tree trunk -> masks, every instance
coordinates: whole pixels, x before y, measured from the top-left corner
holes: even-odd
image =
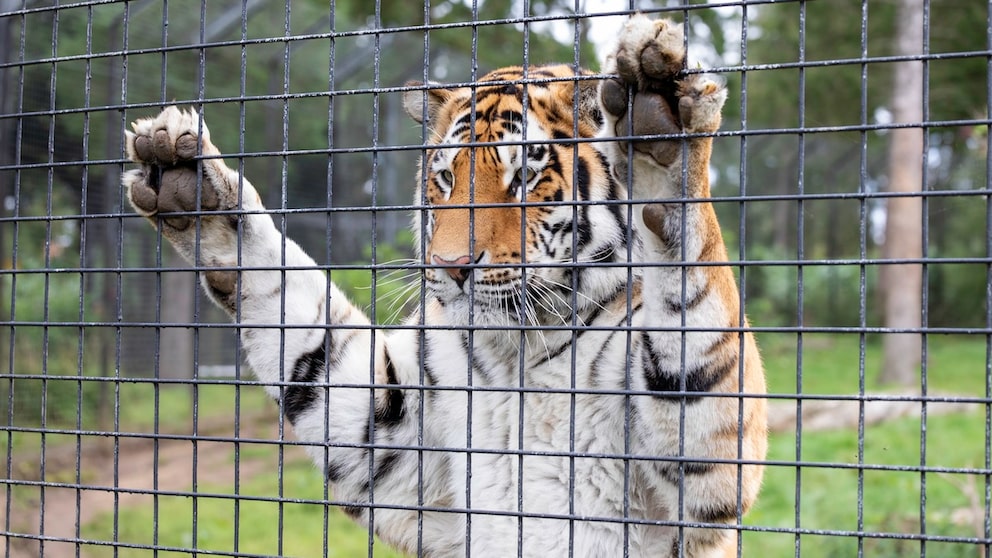
[[[16,99],[17,67],[5,67],[0,70],[0,114],[11,115],[16,112]],[[0,119],[0,165],[6,166],[15,164],[13,140],[17,120],[13,118]],[[14,35],[14,17],[0,18],[0,63],[6,64],[15,60]],[[5,209],[6,198],[13,195],[14,171],[0,172],[0,215],[8,218],[10,212]],[[10,224],[4,223],[0,228],[0,269],[4,270],[8,269],[9,251],[8,245]],[[0,370],[7,370],[10,328],[0,328]],[[0,319],[10,319],[9,305],[5,285],[10,282],[10,278],[4,277],[0,281]],[[17,8],[15,0],[0,0],[0,13],[6,13]]]
[[[911,195],[923,189],[923,168],[924,130],[919,127],[892,129],[889,159],[889,191],[901,196],[888,198],[883,258],[897,260],[922,258],[922,197]],[[884,327],[901,330],[921,328],[922,310],[922,269],[920,264],[898,264],[884,267],[880,276],[884,310]],[[887,333],[883,339],[883,361],[880,379],[883,383],[909,385],[917,383],[921,354],[921,335],[917,333]],[[893,96],[891,103],[893,122],[897,124],[921,123],[923,119],[923,61],[896,63],[894,70]],[[899,0],[896,26],[895,55],[919,55],[923,42],[923,5],[917,0]]]
[[[165,323],[189,323],[193,322],[194,300],[198,287],[195,273],[182,271],[170,271],[162,273],[161,314],[161,321]],[[192,377],[193,367],[193,330],[188,327],[168,327],[161,330],[160,342],[159,377],[169,379],[188,379]],[[185,264],[174,250],[164,250],[164,264],[172,268]]]

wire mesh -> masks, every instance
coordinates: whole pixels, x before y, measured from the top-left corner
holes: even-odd
[[[621,525],[624,537],[615,555],[638,555],[630,534],[640,527],[672,528],[679,543],[696,524],[681,515],[690,459],[635,454],[630,445],[633,399],[653,394],[632,387],[592,388],[575,382],[579,334],[603,331],[625,337],[626,353],[644,328],[631,321],[632,294],[624,322],[588,326],[576,314],[556,325],[515,322],[504,328],[524,345],[530,332],[571,334],[572,377],[566,385],[544,386],[525,382],[526,352],[508,365],[520,373],[511,386],[430,384],[420,335],[420,375],[407,384],[381,383],[375,347],[389,331],[445,331],[402,314],[429,306],[416,245],[427,224],[411,235],[408,218],[429,208],[412,194],[429,172],[416,164],[434,130],[406,121],[401,100],[411,80],[471,87],[491,68],[556,61],[596,70],[623,20],[636,11],[684,22],[690,59],[726,81],[730,94],[709,171],[717,210],[749,326],[703,328],[742,339],[744,330],[756,333],[764,356],[769,394],[723,394],[737,400],[768,399],[770,428],[764,485],[754,510],[741,514],[741,459],[737,459],[737,556],[988,556],[992,541],[992,156],[988,148],[992,94],[992,6],[979,2],[762,1],[611,3],[595,1],[360,3],[165,0],[50,2],[0,0],[0,406],[0,450],[4,454],[0,523],[5,557],[203,554],[230,556],[392,556],[373,533],[400,507],[415,511],[415,554],[425,553],[434,535],[423,519],[435,512],[463,516],[466,549],[491,517],[510,517],[518,525],[512,547],[522,556],[526,520],[561,520],[572,556],[579,523]],[[379,438],[370,413],[370,438],[359,444],[301,442],[293,435],[286,400],[301,393],[288,365],[277,382],[258,380],[245,363],[240,301],[232,324],[200,291],[195,275],[211,267],[188,264],[128,206],[120,174],[134,166],[126,158],[124,129],[170,104],[197,107],[231,168],[254,183],[279,233],[297,241],[370,317],[368,376],[368,405],[375,408],[377,387],[416,393],[421,417],[430,392],[464,394],[466,409],[451,409],[451,427],[466,432],[466,447],[433,446],[422,420],[408,445]],[[622,452],[604,455],[577,447],[573,435],[564,445],[536,451],[522,442],[528,396],[566,395],[571,429],[586,397],[625,397]],[[622,516],[585,516],[569,496],[566,509],[538,513],[524,509],[524,473],[531,457],[563,458],[569,494],[582,488],[575,464],[591,459],[623,462]],[[429,460],[446,453],[465,462],[460,485],[469,487],[490,455],[515,461],[514,501],[500,511],[474,507],[470,489],[460,505],[432,505],[425,475]],[[383,456],[411,450],[416,456],[414,503],[377,501],[376,482],[369,482],[367,503],[335,496],[328,479],[333,450],[367,449],[367,478],[376,479]],[[675,464],[680,473],[678,510],[671,520],[638,516],[629,489],[635,463]],[[514,398],[519,440],[500,450],[477,445],[473,410],[493,393]],[[619,262],[521,262],[524,276],[549,268],[620,268],[631,293],[635,274],[658,264],[634,262],[630,250]],[[285,323],[293,297],[284,292],[265,326],[280,335],[278,362],[285,362],[288,339],[307,327]],[[640,201],[591,202],[576,198],[552,202],[578,211],[611,204],[631,222]],[[287,243],[269,267],[246,266],[241,235],[235,270],[291,273]],[[476,339],[494,328],[473,314],[465,327],[468,361],[479,358]],[[310,381],[303,386],[323,394],[356,388],[355,383]],[[458,206],[475,214],[497,206],[472,199]],[[346,516],[364,513],[371,528],[356,526]],[[573,274],[568,304],[583,295]],[[682,355],[691,328],[682,315]],[[676,543],[673,556],[693,555]],[[699,396],[681,384],[681,397]]]

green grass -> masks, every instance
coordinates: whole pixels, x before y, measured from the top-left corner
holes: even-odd
[[[47,382],[46,390],[63,390],[68,387],[73,391],[72,397],[65,401],[49,400],[49,406],[62,405],[60,417],[47,417],[44,428],[50,430],[98,430],[137,433],[168,432],[190,432],[195,419],[199,426],[224,417],[232,423],[237,407],[242,415],[252,415],[263,409],[275,413],[274,405],[259,386],[247,386],[237,389],[230,385],[205,384],[195,386],[197,397],[194,405],[194,387],[187,385],[156,384],[149,381],[112,383],[107,385],[106,399],[103,405],[97,392],[101,387],[101,382],[84,381],[81,388],[76,380],[62,380],[55,377]],[[14,456],[40,452],[43,436],[38,432],[0,431],[0,454],[6,454],[9,439]],[[48,449],[65,444],[76,444],[77,434],[44,433],[44,445]],[[26,423],[17,425],[31,428],[41,428],[41,422],[35,417],[19,412],[16,405],[14,416],[26,419]],[[23,393],[34,396],[41,390],[25,389]],[[38,380],[31,380],[31,388],[38,388],[42,383]],[[80,398],[84,403],[81,411],[78,404]]]
[[[327,535],[327,556],[331,558],[348,558],[368,555],[368,532],[355,524],[335,508],[315,503],[278,502],[246,499],[236,500],[231,486],[197,486],[197,492],[213,496],[158,496],[158,520],[156,524],[153,504],[106,514],[84,526],[81,534],[85,540],[114,541],[115,519],[118,544],[153,545],[161,547],[230,553],[234,552],[303,558],[323,555],[325,524]],[[285,465],[281,487],[275,474],[260,475],[242,485],[238,494],[240,498],[281,498],[291,500],[321,500],[325,498],[320,476],[309,463],[297,461]],[[90,545],[85,548],[86,555],[95,558],[118,556],[124,558],[190,556],[190,551],[164,551],[119,547],[107,546]],[[402,556],[387,548],[383,543],[375,541],[374,557],[385,558]],[[196,529],[194,534],[194,512]]]
[[[797,334],[770,333],[759,335],[758,340],[765,364],[769,393],[788,394],[855,394],[859,392],[862,354],[859,336],[855,334],[826,334],[806,333],[802,335],[803,351],[797,351]],[[986,394],[985,375],[986,346],[983,336],[947,335],[932,335],[927,335],[927,381],[929,390],[947,393],[981,395]],[[881,364],[881,346],[876,338],[868,337],[865,344],[864,361],[865,391],[879,391],[885,389],[877,380]],[[801,390],[797,379],[801,357]],[[914,388],[921,387],[918,381]]]
[[[858,485],[862,484],[863,501],[860,531],[896,534],[920,532],[921,482],[926,481],[926,522],[928,534],[952,537],[974,537],[980,534],[952,521],[953,514],[970,506],[967,486],[973,482],[978,494],[984,494],[984,480],[971,475],[927,473],[913,471],[867,470],[810,466],[797,471],[796,466],[769,466],[766,472],[761,498],[746,520],[747,525],[775,528],[841,531],[858,531]],[[984,413],[967,413],[934,417],[927,420],[926,465],[944,467],[984,467]],[[869,466],[920,466],[920,420],[913,417],[866,429],[862,462]],[[803,434],[798,459],[807,464],[859,464],[857,434],[844,430]],[[858,541],[856,537],[804,535],[800,539],[802,557],[856,557]],[[745,549],[760,549],[764,556],[794,556],[795,534],[749,532],[744,535]],[[874,538],[864,540],[864,555],[873,557],[904,556],[919,553],[921,542]],[[769,456],[770,461],[793,462],[797,460],[796,439],[794,434],[772,435]],[[964,544],[927,542],[927,556],[976,557],[977,548]],[[796,516],[797,491],[799,504],[798,524]]]
[[[800,462],[813,465],[842,464],[848,468],[779,466],[768,466],[761,496],[745,523],[762,528],[875,532],[895,535],[921,533],[921,502],[925,503],[926,534],[947,537],[983,537],[972,527],[953,521],[953,515],[973,507],[969,495],[977,495],[983,507],[984,477],[966,474],[922,473],[918,471],[869,470],[876,466],[916,467],[985,468],[985,407],[977,404],[973,412],[927,417],[925,439],[921,434],[921,419],[917,416],[866,428],[861,458],[856,430],[803,432],[797,443],[796,433],[773,434],[770,440],[769,461]],[[927,384],[929,392],[982,396],[986,395],[985,343],[982,337],[928,336]],[[860,344],[857,336],[804,336],[802,392],[809,394],[857,394],[860,385]],[[797,393],[795,335],[762,340],[771,393]],[[801,535],[798,553],[805,558],[857,556],[859,540],[854,536]],[[746,532],[744,538],[745,555],[796,556],[796,534],[789,533]],[[863,538],[863,555],[882,558],[920,554],[921,541],[889,538]],[[886,391],[877,381],[881,347],[870,341],[865,350],[864,382],[867,392]],[[979,551],[973,544],[926,542],[927,556],[975,557]],[[859,519],[859,482],[863,502]],[[858,469],[859,462],[870,469]]]

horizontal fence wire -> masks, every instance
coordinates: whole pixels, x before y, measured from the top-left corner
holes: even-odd
[[[51,2],[0,0],[0,532],[4,558],[190,555],[244,556],[558,555],[693,556],[698,543],[726,535],[727,556],[986,556],[992,548],[992,166],[992,7],[980,2],[835,0],[648,1],[613,4],[601,1],[358,3],[165,0]],[[624,116],[610,135],[542,134],[548,108],[537,92],[570,86],[567,119],[578,119],[582,87],[616,79],[604,61],[628,17],[672,18],[684,32],[688,58],[679,80],[714,79],[728,90],[721,129],[708,133],[634,133],[643,114]],[[170,105],[196,110],[191,128],[220,149],[145,168],[144,185],[170,184],[165,173],[191,171],[196,205],[145,221],[128,201],[127,172],[137,169],[125,133]],[[666,196],[591,199],[584,150],[626,151],[626,162],[606,172],[625,185],[643,173],[634,156],[643,145],[691,146],[711,138],[712,156],[703,172],[680,159],[682,190]],[[515,153],[523,187],[550,142],[568,156],[560,179],[581,185],[558,198],[486,197],[490,154]],[[692,242],[677,241],[668,258],[637,259],[654,207],[682,214],[665,234],[689,239],[692,212],[713,206],[727,256],[689,262]],[[484,111],[486,87],[518,92],[520,137],[445,136],[430,100],[465,93],[467,130],[496,118]],[[711,336],[733,347],[733,390],[713,391],[688,355]],[[739,307],[707,310],[727,320],[696,321],[701,300],[691,279],[730,267]],[[526,239],[542,216],[569,213],[572,223],[555,258],[535,259]],[[465,258],[439,258],[430,238],[443,215],[464,215]],[[445,186],[438,163],[464,156],[470,192],[438,202]],[[580,257],[582,238],[605,234],[608,214],[622,224],[623,247]],[[237,206],[208,207],[217,164],[232,168]],[[700,405],[711,405],[710,447],[731,432],[731,454],[697,454]],[[507,212],[514,259],[493,262],[488,226]],[[697,486],[716,471],[731,471],[732,502],[702,501]],[[663,303],[672,320],[644,316],[653,286],[646,275],[681,283]],[[768,404],[768,453],[751,454],[750,411]],[[658,94],[678,125],[683,117],[667,82],[628,90],[628,100]],[[437,319],[457,305],[436,295],[439,283],[464,287],[465,317],[456,324]],[[752,390],[749,349],[752,334],[760,348],[768,388]],[[516,273],[525,286],[486,307],[495,280]],[[648,361],[675,360],[675,380],[649,382]],[[270,223],[279,240],[259,263],[258,223]],[[213,253],[218,222],[234,240],[234,254]],[[688,198],[691,176],[707,173],[709,198]],[[606,302],[590,296],[609,273],[620,292]],[[618,381],[582,375],[608,361],[617,362]],[[342,320],[342,292],[368,320]],[[675,433],[665,452],[646,444],[658,432]],[[253,276],[269,280],[261,316]],[[588,72],[544,75],[552,61]],[[520,70],[482,84],[482,75],[508,65]],[[463,353],[464,371],[433,367]],[[765,472],[754,504],[748,495],[758,466]],[[671,411],[649,431],[653,403]],[[191,239],[187,260],[171,244],[185,234]],[[515,348],[494,364],[491,357],[502,344]],[[311,289],[301,277],[332,280]]]

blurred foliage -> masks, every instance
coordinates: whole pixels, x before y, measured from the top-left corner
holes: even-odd
[[[795,324],[801,287],[804,325],[878,325],[881,311],[875,265],[864,266],[864,281],[858,265],[832,265],[834,260],[855,261],[879,257],[884,234],[884,199],[869,197],[886,189],[888,132],[871,128],[890,122],[892,64],[884,58],[892,54],[895,3],[889,1],[835,0],[828,2],[788,2],[739,8],[735,14],[748,39],[740,46],[729,44],[724,56],[731,99],[727,105],[724,130],[757,130],[763,133],[716,140],[714,162],[716,196],[770,196],[761,200],[717,204],[725,229],[737,231],[743,221],[744,237],[733,233],[727,243],[746,260],[771,261],[819,260],[829,265],[802,266],[802,285],[795,265],[751,266],[747,271],[747,302],[761,325]],[[927,129],[926,190],[945,194],[925,199],[925,258],[987,258],[988,204],[987,128],[970,124],[966,120],[988,118],[986,39],[989,4],[975,0],[930,0],[929,5],[928,52],[934,57],[924,62],[927,79],[926,119],[937,124]],[[936,261],[927,264],[927,326],[972,327],[986,324],[988,271],[986,264]],[[801,200],[787,199],[799,194],[817,196]],[[736,71],[737,62],[754,70]],[[804,134],[794,132],[800,127],[812,129]]]
[[[407,225],[423,129],[402,114],[399,91],[408,79],[464,82],[502,65],[559,61],[597,68],[597,54],[590,38],[601,17],[574,17],[574,3],[557,0],[510,3],[440,0],[429,3],[317,2],[221,2],[143,0],[34,10],[0,19],[4,110],[18,115],[0,119],[0,190],[5,220],[0,221],[0,260],[23,271],[0,276],[0,315],[9,316],[13,299],[15,327],[2,329],[0,357],[19,373],[152,375],[146,355],[159,330],[127,325],[156,323],[155,307],[147,302],[162,295],[162,273],[115,269],[155,269],[175,263],[161,241],[121,200],[122,130],[128,121],[154,114],[164,102],[198,106],[211,126],[212,139],[256,185],[279,225],[303,245],[361,307],[373,309],[379,323],[396,321],[418,272],[403,269],[412,253]],[[756,326],[877,324],[876,267],[884,201],[869,196],[885,187],[887,133],[867,127],[885,122],[891,63],[862,59],[891,53],[893,5],[888,1],[783,2],[710,8],[702,1],[659,0],[635,6],[653,14],[687,20],[693,65],[718,68],[731,90],[723,128],[732,135],[715,141],[713,192],[731,253],[748,263],[739,269],[746,288],[746,307]],[[928,188],[944,195],[927,198],[928,257],[958,259],[928,263],[928,326],[981,327],[986,319],[988,201],[987,128],[966,123],[928,128]],[[977,0],[930,0],[929,49],[929,119],[935,121],[987,118],[987,5]],[[202,361],[237,361],[232,330],[201,330]],[[223,320],[203,299],[196,302],[196,321]],[[815,132],[795,133],[798,126],[814,127]],[[528,14],[543,21],[520,22]]]
[[[806,126],[839,126],[873,122],[877,110],[883,109],[890,99],[892,64],[880,62],[862,64],[861,59],[891,56],[893,51],[895,3],[890,1],[832,0],[828,2],[790,2],[754,8],[747,49],[747,63],[768,67],[748,73],[748,118],[770,128],[796,127],[802,114]],[[929,0],[929,54],[940,55],[926,63],[930,101],[928,108],[930,120],[955,120],[985,115],[987,60],[981,54],[987,47],[988,4],[978,0]],[[777,64],[794,65],[802,60],[814,66],[777,68]],[[799,94],[804,96],[803,112],[799,111]],[[862,74],[866,80],[867,88],[862,86]]]

